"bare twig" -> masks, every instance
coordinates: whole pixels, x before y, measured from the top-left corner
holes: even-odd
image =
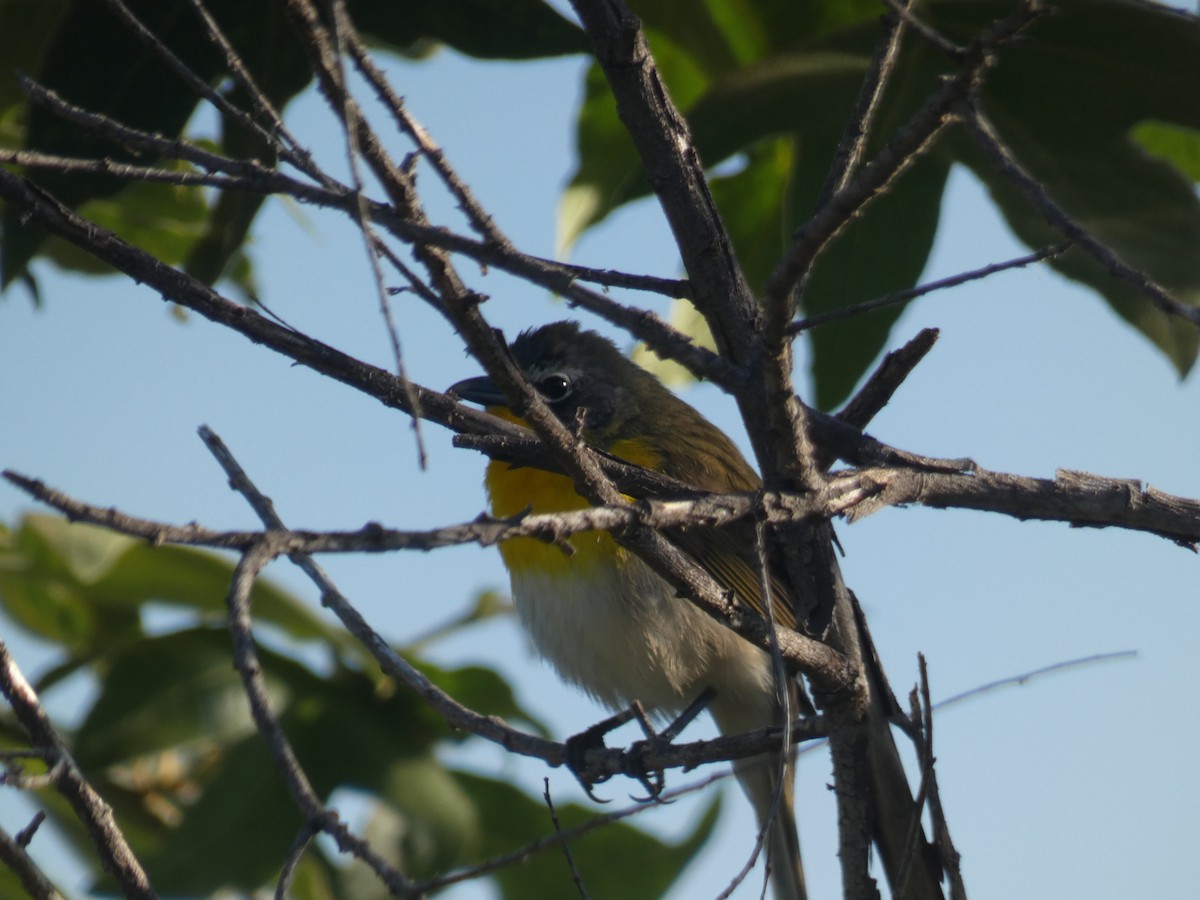
[[[927,774],[922,778],[926,785],[927,799],[935,845],[945,869],[950,889],[951,900],[966,900],[966,891],[961,871],[961,856],[954,845],[949,832],[949,827],[942,804],[936,772],[933,744],[933,707],[931,703],[927,662],[923,654],[918,655],[919,662],[922,716],[925,739],[921,752],[922,768]]]
[[[623,3],[606,0],[574,0],[573,6],[591,40],[597,60],[604,72],[615,97],[619,114],[631,136],[674,235],[693,289],[693,301],[707,320],[721,354],[739,366],[753,357],[759,309],[739,266],[728,234],[723,227],[684,119],[673,104],[655,66],[646,41],[634,16]]]
[[[893,15],[884,17],[881,33],[858,95],[817,203],[818,209],[846,187],[861,165],[884,92],[891,78],[899,52],[912,0],[896,0],[892,3]]]
[[[356,114],[349,95],[345,89],[346,78],[339,51],[334,57],[337,75],[342,87],[342,104],[338,110],[346,143],[347,156],[356,203],[354,208],[358,227],[375,287],[378,306],[391,345],[396,374],[408,398],[412,411],[410,415],[419,465],[422,470],[427,467],[427,456],[420,426],[421,417],[419,397],[406,372],[399,334],[392,312],[381,266],[375,248],[379,241],[370,225],[367,199],[363,192],[363,184],[359,161],[360,153],[358,124],[355,119]],[[332,38],[336,50],[340,50],[344,33],[353,31],[342,0],[332,2]]]
[[[595,507],[582,510],[520,516],[510,519],[479,518],[470,522],[421,531],[387,529],[374,523],[354,531],[331,532],[291,531],[271,525],[274,544],[282,553],[373,553],[406,550],[430,551],[437,548],[473,543],[488,547],[515,537],[531,537],[550,544],[563,545],[569,536],[586,531],[618,530],[638,525],[658,529],[686,527],[702,524],[713,528],[729,524],[756,513],[776,525],[809,519],[822,520],[843,512],[864,499],[864,484],[874,486],[856,473],[830,483],[832,487],[822,495],[765,495],[755,492],[716,494],[678,500],[650,500],[618,507]],[[265,531],[215,531],[196,524],[177,526],[131,516],[111,507],[98,507],[83,503],[41,482],[7,470],[3,477],[33,497],[58,509],[74,521],[88,522],[160,545],[165,543],[247,551],[265,538]],[[220,440],[206,430],[203,435],[206,442]]]
[[[926,328],[899,349],[888,353],[863,386],[837,415],[838,419],[858,428],[864,428],[888,403],[896,390],[931,349],[938,338],[938,329]]]
[[[313,822],[307,821],[302,825],[293,841],[281,870],[274,894],[275,900],[287,900],[296,871],[306,851],[320,831]]]
[[[187,0],[203,26],[207,38],[221,53],[230,74],[246,95],[259,117],[266,120],[270,145],[278,151],[283,158],[299,170],[327,188],[335,188],[339,186],[312,158],[311,154],[288,129],[279,112],[254,78],[202,0]]]
[[[938,710],[957,705],[969,699],[1009,686],[1023,686],[1028,682],[1044,675],[1067,670],[1071,670],[1094,664],[1137,658],[1137,651],[1131,650],[1107,652],[1055,663],[1015,675],[995,680],[940,700],[933,708]]]
[[[254,82],[242,61],[219,29],[211,15],[199,0],[192,0],[193,7],[204,25],[209,38],[223,53],[229,71],[237,79],[261,113],[268,115],[271,129],[265,128],[197,75],[136,17],[122,0],[104,0],[110,11],[193,91],[210,103],[228,119],[258,137],[266,148],[281,155],[303,172],[328,187],[335,185],[300,147],[284,126],[277,112]],[[277,138],[280,134],[289,139],[286,145]]]
[[[1120,259],[1118,255],[1091,234],[1050,197],[1043,186],[1022,166],[1009,150],[988,118],[976,103],[968,103],[965,120],[968,130],[985,155],[1026,197],[1049,223],[1064,234],[1114,276],[1133,284],[1158,310],[1200,326],[1200,308],[1179,301],[1150,276]]]
[[[998,263],[992,264],[896,292],[868,301],[839,309],[832,310],[792,322],[788,327],[789,334],[794,334],[833,322],[892,306],[906,303],[917,297],[987,277],[1002,271],[1025,266],[1060,256],[1073,246],[1071,242],[1064,242],[1043,248],[1033,253]]]
[[[257,730],[267,744],[275,765],[295,803],[311,828],[328,834],[343,852],[349,852],[367,864],[393,894],[409,894],[411,885],[407,878],[383,859],[367,842],[352,833],[332,809],[326,807],[312,786],[272,709],[254,643],[250,610],[251,589],[262,567],[278,554],[269,533],[263,541],[243,554],[236,567],[227,597],[230,629],[234,647],[234,666],[241,677]]]
[[[905,29],[905,17],[912,0],[895,3],[893,14],[882,18],[882,29],[855,103],[835,152],[833,161],[817,200],[816,209],[821,209],[846,188],[860,168],[885,91],[894,71]],[[786,295],[771,296],[774,301],[768,308],[767,334],[781,339],[796,333],[785,325],[793,310],[800,307],[809,272],[804,272]]]
[[[962,58],[959,72],[943,81],[922,107],[897,133],[868,166],[835,195],[800,229],[787,255],[768,280],[767,295],[772,298],[784,298],[809,269],[819,254],[869,203],[887,190],[890,184],[926,152],[944,128],[959,117],[961,104],[976,91],[986,69],[992,64],[995,51],[1022,31],[1046,11],[1039,0],[1025,0],[1017,11],[994,25],[971,44]]]
[[[939,509],[958,508],[998,512],[1015,518],[1065,522],[1075,527],[1117,527],[1154,534],[1187,547],[1200,542],[1200,501],[1165,493],[1137,482],[1062,470],[1055,479],[1037,479],[985,470],[962,474],[885,469],[839,472],[824,496],[775,494],[714,494],[678,500],[645,500],[635,504],[529,516],[512,521],[486,519],[424,531],[393,530],[373,524],[350,532],[282,531],[278,538],[283,553],[384,552],[405,549],[424,550],[473,542],[486,546],[513,537],[534,537],[553,544],[582,531],[617,529],[637,524],[655,529],[700,524],[720,527],[760,510],[769,522],[779,525],[825,518],[844,510],[853,521],[889,506],[917,503]],[[110,528],[156,543],[172,543],[244,550],[263,537],[263,532],[215,531],[197,525],[175,526],[129,516],[115,509],[85,504],[34,479],[6,469],[4,479],[74,519]]]
[[[858,505],[849,516],[852,522],[886,506],[917,503],[934,508],[980,509],[1005,514],[1021,520],[1034,519],[1064,521],[1075,527],[1103,527],[1109,524],[1158,535],[1193,551],[1200,540],[1200,501],[1173,496],[1133,480],[1112,479],[1081,472],[1058,470],[1055,479],[1036,479],[979,469],[968,475],[893,470],[887,477],[888,487]]]
[[[37,747],[48,752],[55,761],[54,787],[69,803],[79,821],[84,827],[105,869],[110,872],[125,895],[136,900],[154,900],[157,896],[139,862],[128,845],[109,807],[90,785],[78,768],[41,705],[39,699],[10,655],[4,642],[0,640],[0,691],[7,699],[17,719]]]
[[[589,896],[578,868],[568,840],[561,826],[551,795],[549,778],[544,778],[544,786],[543,797],[549,812],[555,833],[569,868],[573,882],[580,897],[584,900],[588,900]]]
[[[956,44],[946,38],[916,15],[911,8],[911,3],[903,0],[882,0],[898,17],[926,40],[953,59],[959,59],[966,54],[967,49]]]
[[[33,900],[63,900],[62,895],[26,851],[29,842],[27,833],[43,819],[45,814],[39,811],[32,824],[15,836],[11,836],[0,828],[0,861],[16,875],[22,887]]]

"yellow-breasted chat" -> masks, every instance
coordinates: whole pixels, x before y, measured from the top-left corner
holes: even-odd
[[[518,616],[536,649],[565,678],[611,708],[622,708],[636,701],[662,715],[678,713],[706,691],[713,692],[708,708],[721,732],[735,734],[782,723],[782,713],[769,656],[680,597],[670,585],[605,532],[582,532],[569,538],[574,554],[532,538],[516,538],[500,543]],[[560,321],[523,333],[510,345],[514,360],[554,413],[592,446],[705,491],[730,492],[758,489],[759,477],[724,433],[600,335]],[[777,900],[806,897],[793,809],[792,755],[782,767],[779,759],[742,761],[735,770],[769,838],[769,861]],[[493,515],[506,518],[528,509],[542,514],[588,507],[567,476],[493,460],[488,466],[485,483]],[[689,529],[680,545],[717,580],[753,610],[764,611],[753,541],[739,541],[726,529]],[[487,377],[459,381],[449,390],[465,400],[482,404],[489,412],[516,422],[502,394]],[[794,628],[794,619],[783,595],[772,600],[777,622]],[[777,790],[780,797],[773,822],[766,822]]]

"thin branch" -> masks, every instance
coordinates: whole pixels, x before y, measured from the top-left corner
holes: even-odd
[[[1200,307],[1192,306],[1177,300],[1165,288],[1144,272],[1126,263],[1074,219],[1050,197],[1043,186],[1024,168],[1007,147],[991,122],[976,103],[968,103],[965,122],[969,132],[985,155],[1026,197],[1041,214],[1046,221],[1069,238],[1111,274],[1130,283],[1160,311],[1200,326]]]
[[[843,135],[835,152],[834,160],[817,202],[818,209],[834,196],[844,190],[861,165],[876,117],[886,88],[891,79],[899,53],[911,0],[890,3],[894,14],[884,17],[880,36]]]
[[[875,120],[878,114],[886,88],[892,77],[905,31],[905,17],[912,0],[903,0],[893,14],[883,17],[881,33],[842,136],[836,149],[833,161],[814,207],[819,210],[848,186],[862,164]],[[793,333],[786,326],[792,310],[800,307],[809,272],[804,272],[786,295],[778,295],[768,309],[767,335],[785,339]]]
[[[864,385],[837,415],[838,419],[856,428],[864,428],[890,401],[895,392],[933,347],[939,336],[938,329],[926,328],[899,349],[888,353],[873,372]]]
[[[339,186],[337,181],[329,177],[321,167],[315,163],[310,152],[290,131],[272,102],[256,81],[202,0],[187,0],[203,26],[207,39],[223,56],[227,70],[246,95],[258,115],[268,123],[269,129],[267,133],[270,143],[286,161],[327,188],[335,188]]]
[[[594,292],[579,289],[572,281],[577,277],[603,284],[651,289],[672,297],[690,296],[690,282],[634,276],[543,260],[520,253],[496,224],[452,166],[442,150],[423,127],[408,111],[401,97],[394,91],[383,72],[375,65],[357,34],[348,27],[344,38],[357,66],[372,86],[402,132],[408,135],[439,176],[491,252],[513,263],[554,269],[570,278],[555,288],[571,301],[621,327],[667,357],[678,361],[698,377],[728,384],[731,374],[718,358],[698,347],[687,337],[654,315],[614,303]]]
[[[27,852],[28,841],[27,828],[14,837],[0,828],[0,861],[14,873],[24,889],[33,900],[63,900],[63,896]],[[35,827],[46,815],[40,811],[31,826]]]
[[[951,900],[966,900],[966,890],[961,871],[961,855],[954,845],[949,832],[949,827],[942,804],[936,772],[933,744],[933,707],[931,703],[927,663],[923,654],[919,654],[919,662],[921,693],[921,705],[923,712],[923,728],[925,739],[922,755],[922,765],[927,771],[927,803],[930,813],[933,839],[946,870],[947,879],[949,883]]]
[[[961,104],[976,91],[985,71],[993,63],[995,50],[1011,40],[1045,12],[1040,0],[1025,0],[1017,11],[997,23],[973,42],[964,56],[959,72],[945,79],[920,109],[879,153],[876,158],[814,215],[799,231],[787,255],[768,280],[766,294],[772,298],[784,298],[809,269],[821,251],[873,200],[879,196],[928,149],[944,128],[959,117]]]
[[[1094,654],[1041,667],[1016,675],[995,680],[943,699],[934,704],[933,708],[938,710],[957,705],[969,699],[1009,686],[1023,686],[1028,682],[1047,674],[1080,668],[1089,665],[1137,658],[1138,653],[1134,650],[1126,650]]]
[[[339,51],[335,57],[338,77],[343,87],[343,102],[339,110],[343,132],[345,136],[348,162],[356,202],[354,208],[358,230],[361,236],[375,287],[379,310],[391,345],[396,374],[402,385],[413,411],[410,416],[417,454],[418,466],[423,471],[427,466],[427,455],[420,425],[421,419],[420,402],[413,385],[407,375],[399,335],[384,282],[383,273],[375,247],[379,241],[370,225],[367,200],[363,193],[363,184],[359,162],[360,153],[359,132],[355,126],[354,113],[349,95],[345,90],[346,78]],[[351,31],[343,0],[332,0],[332,37],[336,48],[340,49],[343,31]]]
[[[273,711],[254,643],[250,610],[250,594],[261,568],[278,554],[269,535],[263,541],[243,554],[236,566],[227,597],[230,630],[233,640],[234,667],[240,675],[256,727],[266,744],[294,802],[312,828],[328,834],[343,852],[349,852],[367,864],[392,893],[411,894],[411,884],[406,877],[387,862],[364,840],[351,833],[333,810],[325,806],[311,784]]]
[[[881,478],[888,484],[858,505],[848,517],[853,522],[887,506],[916,503],[933,508],[975,509],[1005,514],[1024,521],[1030,519],[1065,522],[1074,527],[1101,527],[1114,526],[1155,534],[1196,552],[1200,537],[1200,501],[1171,495],[1135,480],[1114,479],[1077,471],[1059,470],[1054,479],[1037,479],[979,469],[968,475],[892,470]]]
[[[870,469],[839,472],[825,496],[772,493],[714,494],[678,500],[644,500],[634,504],[498,520],[482,518],[472,522],[421,531],[390,530],[374,524],[355,531],[323,532],[281,530],[277,538],[284,553],[384,552],[409,549],[424,550],[467,543],[489,546],[512,537],[529,537],[560,545],[571,535],[586,531],[620,529],[636,524],[652,528],[682,527],[700,523],[717,528],[757,512],[775,526],[824,518],[844,511],[853,522],[888,506],[916,503],[939,509],[961,508],[1001,513],[1015,518],[1063,522],[1076,527],[1117,527],[1154,534],[1187,547],[1200,543],[1200,501],[1172,495],[1137,482],[1062,470],[1054,481],[982,470],[960,475],[892,469]],[[36,499],[61,511],[71,519],[110,528],[157,544],[166,543],[244,550],[263,539],[263,532],[210,530],[198,525],[175,526],[127,515],[113,508],[88,505],[27,476],[6,469],[4,478]]]
[[[612,269],[600,269],[562,261],[551,260],[523,254],[528,258],[557,268],[574,278],[606,287],[624,288],[662,295],[666,297],[690,299],[692,295],[691,280],[628,273]]]
[[[288,900],[296,871],[307,849],[319,832],[312,822],[307,822],[302,825],[293,841],[281,870],[274,894],[275,900]]]
[[[442,150],[416,119],[408,112],[402,99],[392,88],[385,75],[374,63],[365,46],[353,28],[343,27],[341,36],[356,66],[375,91],[377,97],[387,109],[401,132],[409,137],[443,182],[476,232],[487,241],[498,244],[507,252],[517,252],[451,165]]]
[[[224,116],[259,138],[273,153],[277,152],[310,177],[329,186],[337,183],[328,179],[305,151],[295,152],[291,148],[299,148],[266,97],[257,87],[240,58],[225,38],[200,0],[192,0],[193,9],[197,12],[209,38],[223,53],[227,67],[253,100],[261,113],[267,113],[273,129],[269,131],[215,90],[201,78],[136,17],[122,0],[104,0],[106,6],[124,25],[198,96],[206,100]],[[291,140],[292,147],[280,142],[275,134],[283,134]]]
[[[85,779],[41,705],[39,699],[10,655],[4,642],[0,640],[0,691],[7,699],[16,717],[36,747],[49,753],[56,763],[52,768],[56,773],[53,786],[69,803],[96,850],[104,869],[110,873],[126,896],[135,900],[156,900],[157,896],[139,862],[128,845],[108,806]]]
[[[551,795],[549,777],[544,779],[543,797],[549,812],[553,826],[555,835],[559,843],[578,893],[582,900],[589,900],[589,896],[578,868],[568,840],[563,831]]]
[[[673,296],[687,294],[674,288],[687,283],[575,266],[531,256],[457,234],[446,229],[405,219],[391,206],[368,199],[369,218],[403,240],[437,247],[464,255],[480,264],[501,269],[563,296],[574,307],[580,307],[620,327],[652,347],[658,354],[681,364],[699,379],[706,379],[732,390],[740,383],[741,375],[730,363],[701,346],[650,311],[625,306],[575,282],[580,279],[657,291]],[[203,185],[258,194],[284,194],[302,202],[339,210],[356,217],[359,195],[332,179],[329,187],[307,184],[254,161],[234,160],[195,146],[115,124],[106,117],[74,108],[71,114],[89,129],[148,152],[187,160],[209,171],[181,171],[121,163],[106,159],[82,159],[22,151],[0,150],[0,161],[63,172],[111,174],[122,178],[185,185]],[[89,222],[34,187],[24,187],[24,203],[43,226],[138,280],[155,281],[124,269],[126,252],[113,259],[111,248],[123,248],[124,241]],[[145,262],[140,268],[158,268],[158,261],[145,252],[134,250]],[[59,206],[52,216],[42,215],[45,202]],[[90,234],[96,239],[89,244],[81,236]],[[19,176],[3,172],[16,182]],[[59,230],[69,222],[69,232]]]
[[[648,178],[657,195],[678,246],[693,289],[693,301],[705,317],[722,355],[738,366],[752,359],[757,343],[758,306],[739,265],[730,238],[721,221],[684,119],[674,106],[656,68],[647,43],[636,18],[621,0],[573,0],[572,4],[593,45],[596,59],[602,68],[614,95],[619,115],[634,142]]]
[[[793,321],[788,327],[788,333],[792,335],[837,321],[896,305],[905,304],[917,297],[984,278],[1006,270],[1023,267],[1060,256],[1074,245],[1068,241],[1045,247],[1035,252],[1005,261],[988,265],[886,295],[872,300]]]
[[[572,552],[565,539],[581,532],[619,530],[635,526],[663,529],[695,526],[720,527],[757,513],[766,521],[779,524],[810,520],[823,520],[846,511],[864,500],[863,485],[874,485],[872,477],[854,473],[834,481],[824,495],[773,495],[756,492],[706,495],[682,500],[646,500],[635,504],[496,519],[484,515],[471,522],[420,531],[388,529],[374,523],[354,531],[325,532],[291,531],[275,525],[270,532],[275,547],[282,553],[376,553],[409,550],[425,551],[471,543],[486,547],[517,537],[535,538]],[[246,552],[265,538],[266,531],[216,531],[193,523],[178,527],[129,515],[111,507],[98,507],[83,503],[39,481],[8,470],[2,474],[9,482],[76,521],[97,525],[158,545],[166,543]],[[202,433],[206,443],[218,441],[206,428]]]
[[[261,174],[265,168],[255,161],[236,160],[205,149],[190,141],[180,138],[171,138],[133,128],[102,114],[90,112],[67,101],[54,91],[37,83],[23,74],[17,73],[18,83],[30,100],[62,119],[78,126],[87,134],[105,139],[119,146],[145,149],[170,158],[185,160],[204,169],[251,177]]]
[[[911,3],[903,0],[882,0],[886,5],[909,26],[927,41],[953,59],[960,59],[966,55],[968,49],[958,45],[946,38],[916,15],[911,8]]]
[[[121,162],[108,157],[96,159],[57,156],[33,151],[0,149],[0,163],[19,165],[28,169],[42,169],[68,174],[98,174],[107,175],[133,182],[139,181],[171,184],[181,186],[204,186],[262,192],[264,186],[255,178],[253,182],[250,177],[215,172],[145,166]]]

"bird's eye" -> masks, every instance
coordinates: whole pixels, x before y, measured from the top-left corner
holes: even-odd
[[[539,391],[548,402],[555,403],[566,399],[572,393],[572,385],[570,379],[562,373],[554,373],[544,377],[538,381],[537,386]]]

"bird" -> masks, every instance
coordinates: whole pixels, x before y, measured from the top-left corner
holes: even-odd
[[[708,691],[708,710],[722,734],[738,734],[783,723],[785,695],[794,715],[797,685],[791,678],[781,694],[770,656],[697,608],[606,531],[574,533],[568,540],[574,552],[529,537],[501,541],[498,548],[509,573],[515,610],[535,649],[565,679],[613,710],[638,703],[662,719],[678,713]],[[600,334],[563,320],[522,332],[510,345],[512,358],[555,415],[592,447],[708,492],[756,491],[762,483],[732,439]],[[794,752],[735,762],[735,773],[767,837],[768,859],[775,900],[804,900],[806,893],[793,801]],[[491,514],[498,518],[588,508],[568,476],[492,459],[484,476]],[[765,612],[752,528],[741,542],[727,529],[695,528],[673,534],[682,548],[751,610]],[[457,382],[448,391],[500,417],[524,425],[491,379],[485,376]],[[791,628],[797,625],[782,593],[771,600],[776,621]]]

